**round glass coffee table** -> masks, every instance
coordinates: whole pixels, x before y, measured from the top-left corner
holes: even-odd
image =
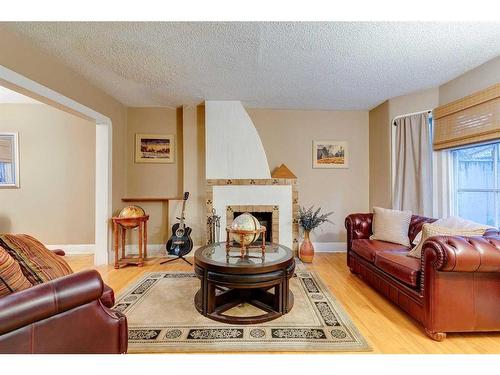
[[[233,324],[255,324],[272,320],[289,312],[293,306],[293,295],[289,288],[289,280],[294,273],[295,263],[293,252],[285,246],[276,244],[267,244],[264,257],[260,248],[250,250],[249,255],[242,257],[238,248],[232,248],[230,252],[226,253],[226,242],[202,246],[195,252],[194,261],[195,273],[201,282],[201,286],[195,297],[195,307],[202,315],[217,321]],[[253,316],[236,316],[223,314],[232,308],[245,302],[263,310],[264,314]]]

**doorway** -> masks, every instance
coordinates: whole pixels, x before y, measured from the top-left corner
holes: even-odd
[[[3,86],[44,103],[88,119],[96,124],[95,142],[96,146],[95,174],[95,241],[94,264],[99,265],[108,264],[110,260],[110,252],[107,250],[111,248],[109,219],[112,213],[111,201],[112,197],[112,123],[109,118],[65,96],[0,65],[0,84]]]

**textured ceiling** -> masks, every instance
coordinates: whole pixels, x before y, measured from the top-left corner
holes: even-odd
[[[439,85],[495,57],[500,55],[500,23],[376,23],[372,22],[290,23],[263,22],[251,23],[190,22],[182,23],[9,23],[8,27],[33,39],[36,44],[63,60],[99,87],[128,106],[174,106],[197,103],[203,100],[240,100],[248,107],[317,109],[369,109],[389,98]]]

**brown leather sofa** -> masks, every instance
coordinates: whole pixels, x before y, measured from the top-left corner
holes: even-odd
[[[438,341],[445,340],[447,332],[500,331],[500,232],[496,230],[489,230],[482,236],[466,238],[457,236],[438,236],[430,238],[424,243],[421,260],[406,256],[409,249],[404,246],[387,242],[368,239],[372,233],[372,214],[350,214],[345,221],[347,232],[347,264],[351,271],[359,276],[365,281],[423,325],[427,334],[433,339]],[[409,237],[411,243],[425,223],[436,221],[434,219],[413,215],[409,230]]]
[[[127,321],[125,315],[111,309],[114,304],[113,290],[103,284],[102,279],[97,271],[89,270],[62,277],[0,298],[0,353],[126,353],[128,344]]]

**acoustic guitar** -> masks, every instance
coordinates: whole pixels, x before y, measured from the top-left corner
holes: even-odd
[[[190,236],[192,229],[185,225],[185,208],[186,202],[189,197],[189,192],[185,192],[183,199],[182,210],[180,218],[178,218],[180,221],[172,226],[172,235],[166,244],[166,249],[168,254],[178,257],[174,259],[181,258],[187,262],[183,257],[191,251],[193,247],[193,242]]]

